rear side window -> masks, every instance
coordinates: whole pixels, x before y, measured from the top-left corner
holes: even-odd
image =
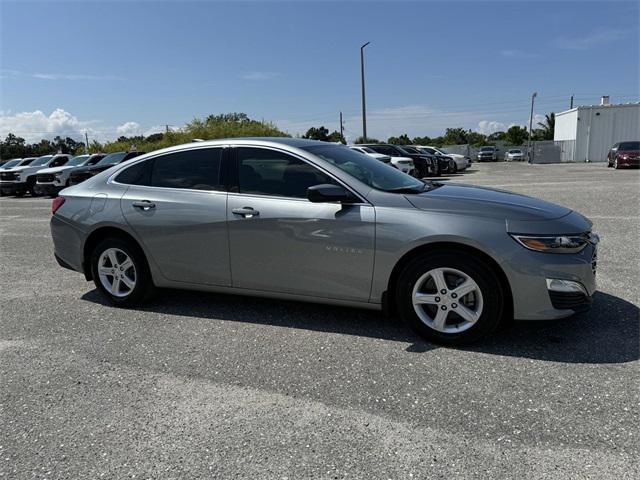
[[[220,171],[223,148],[209,148],[207,149],[197,149],[164,155],[154,159],[151,173],[150,184],[157,187],[203,190],[225,190],[220,180]]]
[[[115,179],[116,182],[131,185],[150,185],[151,171],[153,160],[145,161],[135,164],[121,172]]]
[[[295,198],[307,198],[307,191],[308,187],[320,184],[336,184],[333,179],[313,166],[288,154],[273,150],[256,148],[238,148],[238,181],[240,193],[258,194],[271,196]]]

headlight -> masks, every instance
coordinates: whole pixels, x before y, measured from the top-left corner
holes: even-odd
[[[570,235],[548,236],[528,236],[511,234],[511,236],[519,243],[526,248],[531,250],[548,253],[577,253],[583,250],[589,243],[591,237],[584,235]]]
[[[55,179],[60,179],[62,175],[62,172],[58,172],[60,173],[55,173],[54,176]]]

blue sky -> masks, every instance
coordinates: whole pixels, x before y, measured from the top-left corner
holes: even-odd
[[[527,122],[531,92],[538,91],[536,115],[568,108],[570,94],[576,94],[576,104],[596,104],[602,94],[610,94],[613,103],[639,101],[639,2],[338,2],[102,2],[2,2],[0,14],[0,136],[12,131],[30,140],[62,133],[76,136],[87,129],[92,138],[113,138],[120,134],[149,133],[168,123],[177,128],[196,116],[235,111],[245,112],[254,118],[270,120],[293,134],[303,133],[309,126],[322,124],[337,130],[339,110],[344,112],[346,132],[352,139],[361,133],[360,104],[359,46],[366,41],[367,97],[369,135],[380,138],[407,133],[414,135],[438,135],[448,127],[462,127],[485,132]]]

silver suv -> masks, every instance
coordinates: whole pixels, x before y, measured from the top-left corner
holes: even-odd
[[[51,229],[58,264],[85,274],[114,305],[129,306],[145,301],[157,286],[263,296],[380,309],[399,314],[427,338],[449,344],[473,341],[491,332],[505,318],[536,320],[566,317],[589,306],[594,292],[597,236],[591,233],[591,221],[570,209],[525,196],[461,184],[423,182],[345,146],[300,139],[264,138],[198,142],[153,152],[114,167],[64,191],[53,201]]]

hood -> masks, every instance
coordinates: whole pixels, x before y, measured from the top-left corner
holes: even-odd
[[[445,184],[439,183],[436,188],[418,195],[406,195],[407,200],[418,209],[446,213],[456,213],[474,216],[480,216],[505,219],[514,221],[534,221],[547,220],[559,218],[571,213],[570,209],[559,205],[523,195],[495,189],[462,184],[450,183]]]
[[[90,172],[100,172],[109,168],[115,165],[116,164],[100,165],[96,164],[94,165],[79,167],[77,167],[74,172],[75,173]]]
[[[640,150],[626,150],[622,151],[618,151],[617,154],[619,156],[626,156],[635,157],[640,156]]]
[[[390,156],[378,153],[368,153],[368,155],[380,160],[390,160],[391,158]]]

